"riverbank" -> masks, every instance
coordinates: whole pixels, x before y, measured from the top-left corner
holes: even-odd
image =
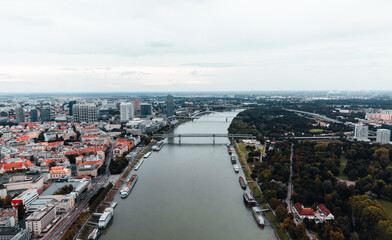
[[[238,144],[235,140],[235,149],[239,158],[241,165],[248,183],[249,188],[253,195],[262,207],[264,209],[268,208],[270,210],[266,212],[265,211],[265,215],[271,224],[271,226],[274,230],[276,238],[282,240],[288,240],[290,239],[286,233],[282,230],[281,225],[277,219],[272,209],[269,204],[264,201],[260,187],[251,177],[251,169],[246,161],[246,157],[249,152],[245,147],[243,143]]]

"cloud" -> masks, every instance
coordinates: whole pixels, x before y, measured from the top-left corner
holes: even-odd
[[[7,18],[15,22],[20,23],[31,26],[47,26],[54,25],[54,24],[53,20],[46,18],[35,18],[29,17],[15,16],[11,16]]]
[[[151,42],[147,45],[150,47],[157,48],[166,48],[174,46],[171,43],[162,41],[153,41],[155,42]]]

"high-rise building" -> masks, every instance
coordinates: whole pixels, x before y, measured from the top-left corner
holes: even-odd
[[[173,96],[169,94],[167,97],[166,103],[167,107],[167,116],[169,117],[174,115],[174,103]]]
[[[135,114],[139,112],[140,111],[140,107],[141,101],[140,99],[134,99],[136,100],[132,100],[132,102],[134,106],[134,112]]]
[[[36,109],[32,109],[30,112],[30,122],[38,122],[38,110]]]
[[[359,141],[368,141],[368,126],[366,125],[360,124],[356,124],[355,127],[354,134],[354,138],[358,140]]]
[[[69,109],[69,115],[72,116],[73,114],[73,110],[72,109],[74,104],[75,106],[76,102],[77,101],[70,101],[68,105]]]
[[[152,105],[147,103],[141,103],[140,106],[140,115],[141,117],[145,117],[152,116]]]
[[[50,108],[43,108],[40,110],[40,114],[41,122],[47,122],[52,120],[51,116],[51,112]]]
[[[134,107],[133,103],[127,102],[129,103],[121,103],[120,106],[120,116],[121,122],[126,122],[133,119],[134,117]]]
[[[390,142],[391,136],[391,131],[387,129],[377,129],[377,133],[376,142],[383,144],[388,144]]]
[[[97,107],[95,105],[89,104],[77,104],[73,105],[73,113],[74,121],[80,122],[84,122],[91,123],[96,122],[98,117]]]
[[[19,122],[20,123],[25,121],[25,113],[23,107],[17,107],[15,110],[15,115],[17,122]]]

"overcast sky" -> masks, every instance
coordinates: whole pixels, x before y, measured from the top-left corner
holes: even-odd
[[[256,91],[281,90],[392,90],[392,0],[331,0],[327,1],[309,0],[282,1],[250,0],[104,0],[0,0],[0,92],[41,92],[164,91]]]

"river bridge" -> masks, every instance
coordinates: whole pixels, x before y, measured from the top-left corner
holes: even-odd
[[[213,142],[215,145],[215,138],[228,138],[232,139],[236,138],[243,139],[256,139],[256,137],[250,134],[229,134],[211,133],[184,133],[180,134],[156,134],[151,137],[155,139],[172,138],[178,138],[179,140],[180,145],[181,143],[181,138],[186,137],[186,138],[189,137],[193,138],[196,137],[203,137],[203,138],[207,137],[211,137],[213,138]]]

